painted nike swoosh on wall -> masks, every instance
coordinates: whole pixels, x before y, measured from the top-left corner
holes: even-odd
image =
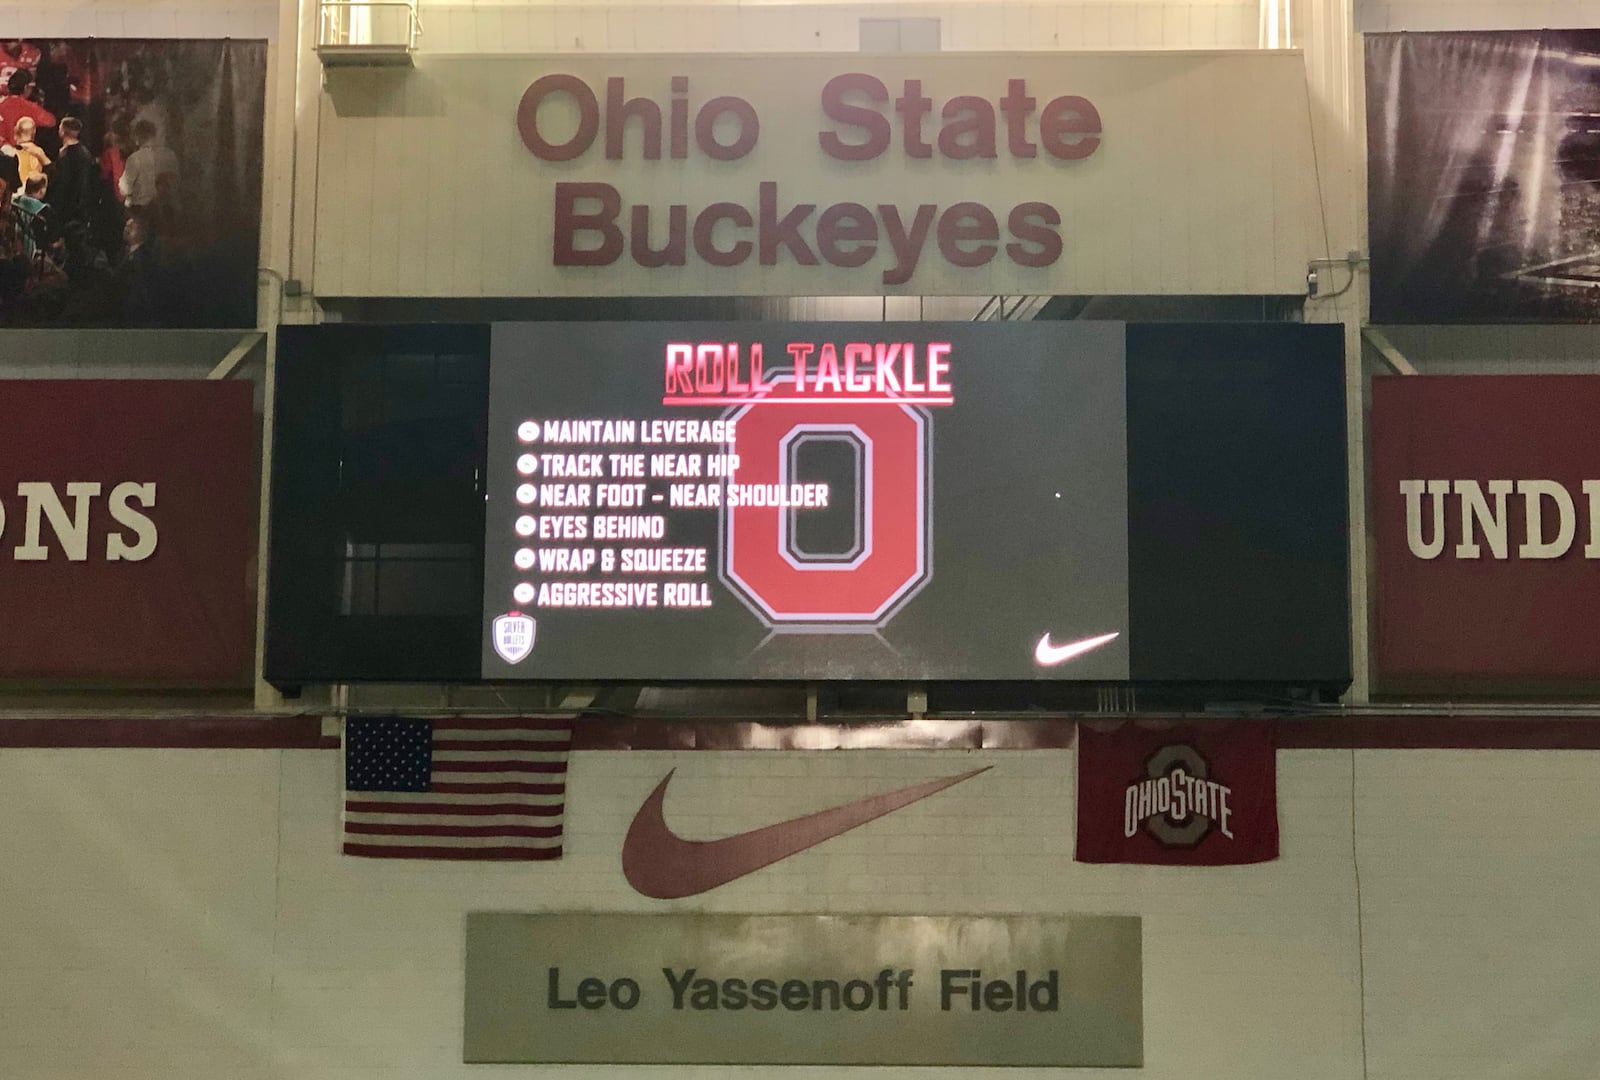
[[[958,775],[932,780],[716,840],[692,841],[679,838],[665,822],[663,810],[666,790],[676,770],[670,771],[644,801],[632,822],[623,844],[622,865],[625,878],[640,894],[657,899],[675,899],[703,893],[772,864],[985,772],[990,765]]]

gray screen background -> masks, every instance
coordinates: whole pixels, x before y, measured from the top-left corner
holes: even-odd
[[[495,323],[492,334],[482,676],[488,679],[691,680],[1126,680],[1129,673],[1125,325],[1120,323],[634,323]],[[574,542],[571,546],[706,546],[713,604],[709,609],[568,609],[513,604],[512,588],[531,576],[516,569],[512,557],[526,542],[515,534],[518,454],[558,449],[520,444],[515,430],[524,419],[718,419],[722,408],[662,406],[665,343],[697,340],[763,342],[768,372],[784,363],[788,341],[949,341],[954,406],[924,409],[930,421],[931,577],[878,633],[771,632],[720,579],[717,511],[669,509],[667,536],[661,541]],[[508,664],[492,649],[491,621],[514,607],[538,620],[534,649],[520,664]],[[1052,668],[1034,664],[1034,646],[1047,631],[1055,644],[1117,631],[1114,642]],[[615,452],[628,447],[562,446],[562,452]],[[715,447],[657,447],[684,453],[714,451]],[[645,479],[653,490],[665,491],[668,481]],[[608,580],[596,571],[578,580]]]

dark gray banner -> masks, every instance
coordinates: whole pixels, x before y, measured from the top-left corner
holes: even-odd
[[[1129,670],[1126,381],[1123,325],[1057,323],[499,324],[493,327],[482,671],[485,678],[690,679],[1127,679]]]
[[[1518,31],[1370,34],[1365,37],[1372,321],[1378,323],[1593,322],[1600,318],[1600,79],[1600,30],[1542,30]]]
[[[1140,918],[1127,916],[1015,917],[472,914],[467,921],[464,1061],[468,1063],[777,1064],[1139,1067],[1142,1063],[1142,943]]]
[[[0,41],[0,327],[220,328],[257,326],[256,309],[261,220],[267,41],[173,39],[35,38]]]

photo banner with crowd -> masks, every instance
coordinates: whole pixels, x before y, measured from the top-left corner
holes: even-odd
[[[231,40],[113,40],[97,39],[0,39],[0,327],[254,327],[261,212],[266,60],[266,42]]]
[[[1539,30],[1535,31],[1368,34],[1365,40],[1368,136],[1372,322],[1380,323],[1600,322],[1600,30]]]

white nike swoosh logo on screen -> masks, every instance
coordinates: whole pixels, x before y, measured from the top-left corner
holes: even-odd
[[[1049,632],[1042,636],[1037,643],[1034,655],[1037,664],[1041,666],[1054,666],[1106,644],[1120,636],[1118,631],[1056,646],[1051,645]]]

